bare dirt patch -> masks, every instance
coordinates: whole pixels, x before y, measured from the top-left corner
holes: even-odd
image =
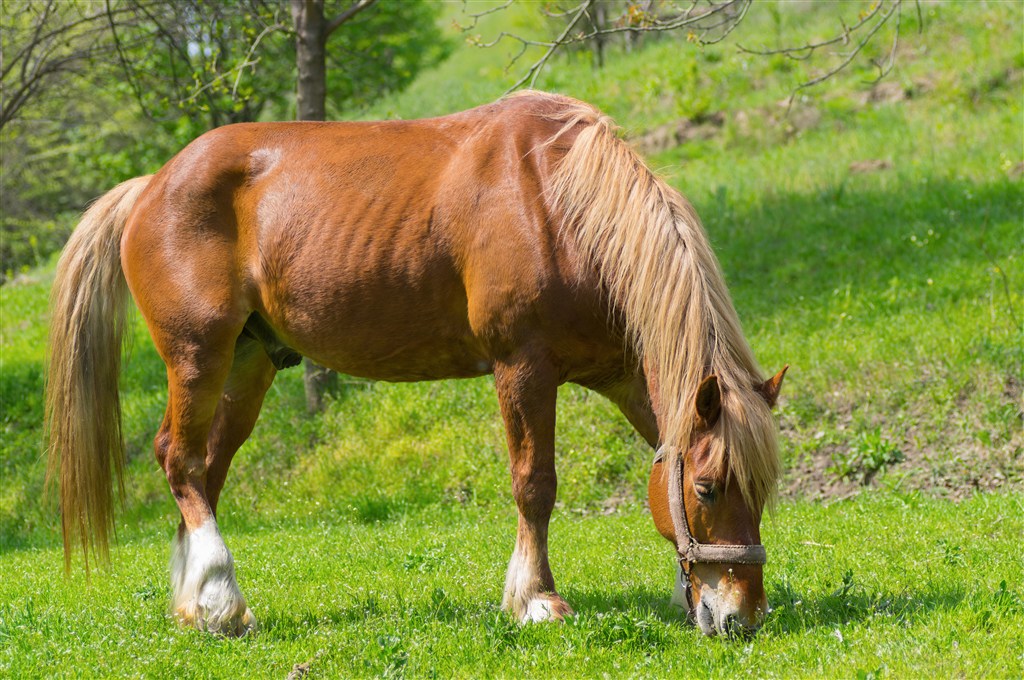
[[[832,500],[856,494],[862,489],[888,487],[906,491],[917,490],[936,496],[959,500],[978,492],[1012,489],[1024,490],[1024,459],[1019,452],[1014,456],[1009,451],[988,455],[983,446],[966,446],[950,460],[946,453],[926,448],[906,447],[903,461],[862,478],[854,477],[841,478],[835,471],[835,457],[845,455],[845,447],[841,444],[827,444],[803,459],[784,473],[780,488],[782,497],[791,499]]]
[[[914,423],[927,423],[923,410],[935,407],[925,403],[909,405],[903,422],[913,423],[901,429],[885,430],[880,439],[899,453],[898,460],[886,463],[873,470],[867,462],[860,470],[853,464],[854,474],[843,476],[858,456],[858,427],[854,421],[854,405],[848,402],[833,405],[835,421],[825,432],[807,432],[784,416],[781,425],[782,437],[803,453],[787,466],[779,486],[783,498],[831,500],[855,494],[864,488],[885,487],[906,491],[917,490],[934,496],[960,500],[975,493],[1013,489],[1024,491],[1024,407],[1021,378],[1012,375],[1006,379],[1002,394],[1009,422],[1002,429],[986,423],[982,413],[970,409],[975,400],[970,393],[960,395],[956,401],[956,415],[939,428]],[[880,420],[885,414],[880,414],[871,420]]]
[[[905,87],[901,83],[894,80],[884,80],[877,83],[868,90],[860,94],[859,99],[862,106],[873,103],[889,104],[903,101],[911,97],[914,93],[914,89]]]
[[[848,168],[851,174],[860,174],[877,172],[893,168],[893,163],[886,159],[870,159],[868,160],[856,161],[851,163]]]
[[[629,142],[642,154],[647,155],[659,153],[691,142],[712,139],[720,135],[727,123],[732,121],[741,135],[750,136],[754,128],[754,121],[763,121],[767,127],[782,130],[787,137],[815,126],[822,120],[822,114],[818,108],[805,104],[791,104],[787,99],[773,105],[732,112],[719,111],[692,118],[684,118],[655,127],[632,138]]]
[[[822,119],[821,109],[806,101],[792,100],[788,97],[771,105],[736,111],[718,111],[690,118],[683,118],[663,124],[640,133],[631,138],[631,144],[641,153],[647,155],[659,153],[695,141],[711,139],[720,135],[727,122],[733,123],[740,135],[749,136],[754,132],[754,121],[762,121],[767,128],[782,130],[787,138],[818,125]],[[909,84],[894,79],[877,82],[868,89],[854,94],[857,109],[896,104],[931,93],[935,86],[933,78],[929,76],[918,76]],[[1021,68],[1009,67],[987,80],[977,88],[976,98],[985,93],[1017,83],[1021,80]],[[862,167],[855,163],[850,172],[871,172],[891,168],[889,161],[864,161],[867,165]],[[870,165],[873,163],[889,163],[888,165]]]
[[[725,115],[722,111],[707,115],[692,118],[684,118],[658,126],[642,134],[634,139],[632,143],[642,154],[654,154],[696,140],[710,139],[718,135],[726,120]]]

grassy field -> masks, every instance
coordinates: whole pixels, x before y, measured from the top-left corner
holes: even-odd
[[[767,524],[764,539],[770,550],[769,597],[776,608],[761,634],[750,643],[707,640],[666,604],[674,567],[665,546],[640,507],[584,519],[560,512],[552,522],[552,563],[579,615],[564,625],[519,626],[497,610],[515,519],[508,506],[439,508],[374,523],[309,518],[247,525],[227,515],[224,526],[237,558],[241,585],[263,624],[259,633],[237,641],[177,629],[165,616],[167,531],[128,541],[115,554],[112,569],[87,586],[80,575],[65,584],[56,572],[61,558],[55,549],[23,550],[5,555],[0,611],[0,659],[6,676],[284,677],[296,664],[310,663],[310,677],[393,676],[487,677],[786,676],[890,677],[1019,676],[1021,667],[1022,567],[1018,545],[1024,526],[1020,497],[981,495],[955,506],[917,494],[898,497],[876,493],[828,506],[789,503]]]
[[[702,138],[648,156],[697,206],[722,263],[748,337],[766,370],[791,364],[780,410],[784,463],[783,502],[764,527],[766,586],[774,611],[758,638],[741,642],[705,639],[669,607],[673,555],[643,510],[650,452],[615,409],[598,396],[570,386],[559,391],[559,505],[552,523],[552,564],[560,589],[580,615],[565,625],[519,627],[496,609],[516,531],[502,428],[491,379],[400,386],[346,380],[320,418],[304,414],[300,375],[292,370],[279,374],[254,435],[238,455],[220,508],[221,524],[262,631],[237,641],[180,630],[166,617],[168,547],[178,513],[150,451],[167,395],[163,369],[140,323],[122,383],[130,478],[112,566],[86,584],[80,570],[63,579],[54,503],[44,496],[41,454],[42,366],[51,265],[0,287],[2,437],[0,456],[0,677],[113,676],[285,677],[295,664],[309,664],[309,677],[388,676],[801,676],[878,677],[1024,675],[1024,441],[1021,418],[1024,350],[1024,228],[1021,4],[924,4],[925,32],[906,16],[900,60],[885,89],[865,84],[871,70],[857,69],[796,101],[788,118],[779,104],[802,78],[803,64],[739,54],[728,45],[705,49],[658,41],[595,72],[580,56],[559,64],[537,85],[590,100],[616,117],[632,140],[684,118],[716,121]],[[465,48],[402,94],[381,104],[366,117],[416,117],[461,109],[501,95],[505,53]],[[837,22],[827,6],[814,12],[753,13],[736,38],[743,44],[825,35]]]

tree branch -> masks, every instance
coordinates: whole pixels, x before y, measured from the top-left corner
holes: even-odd
[[[508,89],[507,93],[517,89],[529,79],[531,89],[534,85],[537,77],[544,66],[549,59],[566,40],[566,38],[580,20],[588,11],[594,0],[584,0],[579,6],[575,14],[559,37],[550,45],[544,55],[531,66],[527,73]]]
[[[839,43],[849,44],[850,36],[874,18],[882,10],[883,2],[876,2],[868,13],[861,16],[859,22],[848,28],[840,17],[840,21],[844,30],[838,35],[832,38],[799,46],[774,49],[751,49],[738,44],[737,46],[741,51],[761,56],[768,56],[780,54],[799,60],[805,60],[817,49]]]
[[[858,56],[880,28],[886,24],[894,13],[900,8],[903,0],[896,0],[892,6],[878,21],[846,57],[836,66],[828,70],[820,75],[802,83],[796,87],[788,99],[787,110],[792,104],[797,94],[803,90],[821,83],[842,71]],[[889,71],[885,71],[876,81],[880,80]],[[883,4],[879,1],[879,7]]]
[[[544,9],[546,16],[557,18],[569,17],[567,27],[553,40],[535,40],[502,30],[492,41],[484,42],[477,37],[469,39],[479,47],[492,47],[507,38],[519,43],[520,49],[511,60],[509,68],[519,60],[529,47],[543,47],[546,51],[508,91],[514,90],[527,83],[532,87],[546,64],[557,51],[567,46],[619,33],[653,33],[673,31],[689,26],[700,33],[691,32],[687,38],[700,44],[714,44],[726,38],[743,20],[753,0],[726,0],[722,2],[707,0],[707,11],[696,12],[701,0],[692,0],[687,8],[667,17],[657,16],[638,5],[630,5],[630,10],[614,26],[601,26],[591,20],[592,29],[572,33],[582,18],[591,16],[591,10],[597,0],[581,0],[570,9],[555,12]],[[469,16],[474,22],[460,29],[464,32],[473,29],[480,17],[507,8],[511,0],[501,5]],[[706,37],[717,29],[723,29],[721,34],[713,38]]]
[[[117,32],[116,25],[110,4],[110,0],[106,0],[105,3],[109,25],[118,57],[123,71],[130,87],[142,111],[149,117],[141,92],[133,76],[132,70],[129,66],[123,50],[121,42]]]
[[[258,58],[254,60],[252,58],[255,51],[265,36],[277,30],[285,28],[284,24],[275,24],[273,25],[266,25],[259,35],[255,39],[251,45],[242,63],[236,67],[237,71],[237,75],[234,82],[231,93],[233,99],[235,98],[244,67],[249,66],[254,66],[259,62]]]
[[[893,36],[893,40],[888,57],[888,63],[883,66],[883,62],[879,62],[875,64],[879,71],[879,74],[873,83],[877,83],[891,72],[895,63],[902,23],[902,18],[901,3],[897,3],[896,8],[896,24]]]
[[[468,26],[462,26],[456,22],[453,22],[457,29],[464,32],[474,29],[482,17],[502,11],[511,6],[515,0],[506,0],[503,4],[475,13],[470,13],[466,12],[469,0],[462,0],[463,8],[463,13],[473,21]]]
[[[37,6],[22,31],[5,28],[4,43],[8,50],[16,50],[0,67],[0,89],[4,95],[0,99],[0,129],[16,117],[27,103],[45,89],[46,81],[63,72],[74,72],[77,64],[109,51],[111,47],[106,40],[106,22],[110,16],[129,12],[122,7],[112,11],[109,7],[90,13],[75,5],[63,5],[57,0],[49,0],[45,5]],[[12,6],[7,11],[16,11]]]
[[[329,37],[337,28],[351,19],[362,11],[375,4],[378,0],[357,0],[349,8],[328,22],[324,30],[325,38]]]
[[[506,39],[516,41],[521,47],[511,59],[508,68],[512,67],[531,46],[544,48],[543,54],[509,90],[514,90],[525,84],[534,85],[541,71],[556,52],[565,47],[617,34],[661,33],[688,29],[687,40],[703,46],[723,42],[745,20],[753,0],[691,0],[682,8],[676,6],[670,15],[653,13],[650,3],[630,2],[626,11],[617,21],[602,26],[591,20],[589,30],[573,32],[583,17],[589,16],[596,0],[576,0],[575,4],[564,10],[542,10],[551,18],[566,18],[569,25],[554,39],[531,39],[504,30],[487,43],[475,35],[467,39],[479,47],[492,47]],[[754,49],[738,45],[741,51],[762,56],[781,54],[791,59],[802,61],[809,59],[816,51],[835,45],[850,45],[855,36],[862,36],[849,53],[840,53],[842,59],[839,64],[797,86],[790,98],[790,106],[798,92],[827,80],[848,67],[895,14],[895,35],[885,57],[872,62],[878,70],[876,82],[890,73],[895,65],[902,25],[902,4],[908,0],[874,0],[868,9],[859,16],[857,22],[849,26],[840,19],[842,30],[835,36],[797,46],[772,49]],[[507,8],[512,0],[508,0],[500,5],[468,16],[473,20],[469,26],[459,28],[465,32],[475,27],[479,18]],[[914,0],[920,24],[921,18],[920,0]]]

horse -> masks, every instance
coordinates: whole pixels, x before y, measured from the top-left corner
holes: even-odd
[[[622,140],[614,123],[594,107],[567,97],[530,91],[454,115],[415,121],[243,123],[217,128],[195,139],[154,174],[122,182],[87,209],[60,257],[52,295],[46,402],[48,476],[58,482],[66,572],[75,549],[106,563],[113,529],[113,485],[124,486],[118,379],[129,295],[133,300],[167,369],[168,401],[153,447],[181,515],[171,558],[172,614],[181,624],[223,635],[242,635],[257,625],[236,580],[233,558],[219,531],[216,510],[233,456],[252,431],[275,373],[305,357],[337,371],[376,380],[407,381],[493,376],[506,432],[518,525],[501,606],[522,622],[560,620],[574,612],[557,590],[548,557],[548,527],[556,496],[554,429],[557,386],[570,381],[609,398],[658,454],[649,483],[651,512],[658,531],[674,544],[679,564],[673,598],[707,635],[753,632],[767,614],[760,529],[761,514],[771,504],[780,468],[774,407],[785,370],[765,380],[741,329],[715,255],[694,209]]]

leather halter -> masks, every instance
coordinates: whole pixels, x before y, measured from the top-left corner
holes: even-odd
[[[683,492],[685,455],[678,455],[679,464],[669,469],[667,484],[669,507],[676,537],[677,558],[686,581],[685,585],[687,601],[691,616],[694,611],[690,573],[692,565],[698,563],[721,563],[763,565],[767,563],[766,548],[761,544],[701,544],[692,536],[686,511]],[[657,450],[654,460],[654,464],[665,461],[668,445],[663,445]]]

